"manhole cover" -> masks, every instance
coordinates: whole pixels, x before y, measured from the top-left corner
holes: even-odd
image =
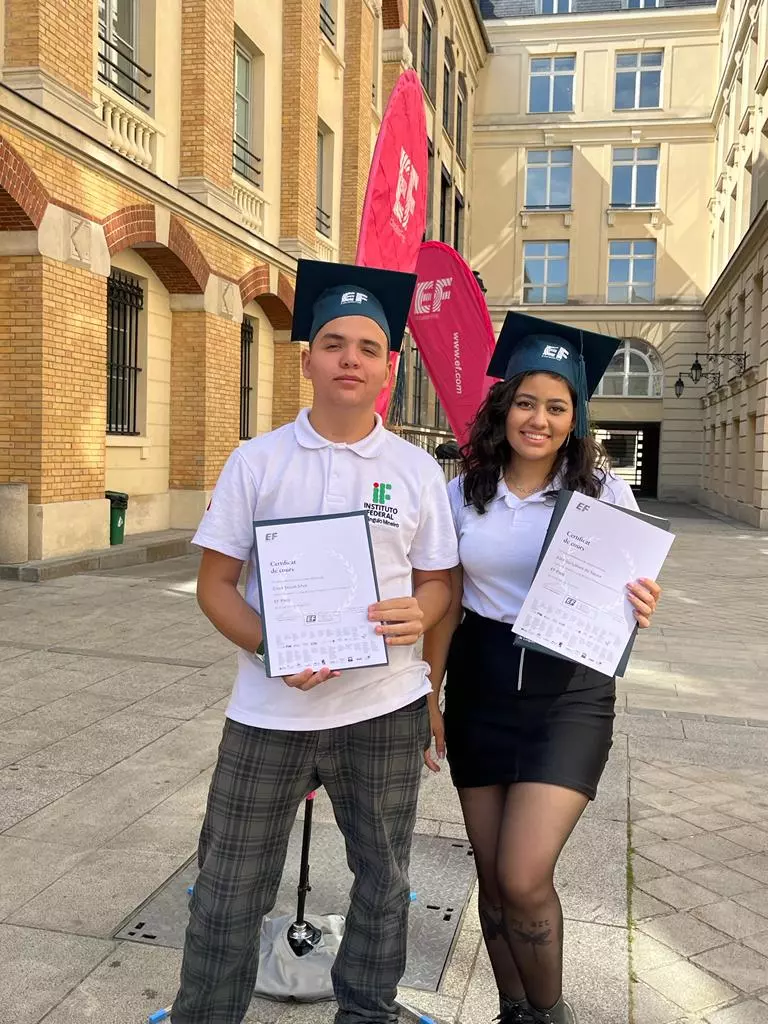
[[[475,875],[471,848],[467,842],[416,835],[413,842],[410,871],[411,888],[417,898],[410,904],[408,962],[402,984],[412,988],[437,991]],[[196,858],[192,858],[150,900],[140,908],[114,936],[119,939],[182,949],[188,917],[188,887],[194,884],[197,874]],[[346,914],[353,877],[347,866],[343,837],[334,824],[314,823],[312,834],[310,882],[313,888],[307,899],[307,911],[313,915]],[[273,915],[295,913],[300,858],[302,823],[299,819],[292,832],[286,864]]]

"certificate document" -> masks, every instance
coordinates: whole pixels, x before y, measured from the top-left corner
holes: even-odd
[[[531,587],[513,627],[513,633],[539,647],[610,676],[615,675],[637,628],[633,607],[627,598],[626,585],[642,577],[656,579],[675,538],[668,531],[639,518],[633,513],[573,491],[543,556]]]
[[[384,638],[375,632],[377,624],[368,620],[368,607],[379,600],[372,545],[366,512],[361,511],[342,514],[253,523],[264,642],[264,657],[267,677],[276,677],[294,674],[309,668],[353,669],[388,664],[388,654]]]

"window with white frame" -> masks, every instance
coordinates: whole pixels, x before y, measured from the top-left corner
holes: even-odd
[[[616,54],[615,95],[614,105],[616,109],[636,109],[657,108],[661,106],[661,76],[663,64],[663,51],[643,51]]]
[[[380,87],[381,59],[381,36],[382,26],[381,22],[382,16],[380,13],[374,17],[373,51],[372,68],[372,106],[378,107]]]
[[[151,73],[138,64],[139,12],[139,0],[99,0],[98,15],[98,33],[99,47],[98,76],[101,81],[144,110],[149,111]]]
[[[612,359],[596,391],[596,397],[614,397],[657,398],[662,396],[663,371],[661,362],[657,353],[653,347],[641,339],[632,338],[624,340]]]
[[[622,5],[623,9],[636,9],[657,8],[663,5],[662,0],[622,0]]]
[[[528,209],[555,209],[570,208],[572,191],[572,147],[558,149],[532,150],[527,151],[526,180],[526,195],[525,204]]]
[[[252,55],[239,45],[234,46],[234,123],[233,146],[233,170],[258,187],[262,187],[262,165],[261,158],[255,151],[254,132],[253,97],[254,62]]]
[[[320,0],[320,28],[321,32],[331,45],[335,47],[337,29],[334,15],[335,11],[335,7],[334,0]]]
[[[631,208],[655,207],[657,203],[657,189],[659,162],[659,146],[650,147],[616,147],[613,151],[611,206]]]
[[[331,216],[332,196],[332,137],[330,132],[318,123],[317,140],[317,170],[316,193],[316,228],[318,232],[326,237],[331,237],[332,231],[332,220]]]
[[[575,56],[532,58],[530,62],[529,95],[529,113],[572,112],[573,108],[575,65]]]
[[[456,111],[456,151],[458,156],[464,164],[466,161],[466,113],[467,109],[466,86],[464,76],[460,73],[456,100],[457,104]]]
[[[449,137],[453,138],[454,131],[453,126],[454,100],[454,72],[455,62],[450,40],[446,38],[443,71],[443,95],[442,124]]]
[[[421,46],[420,69],[421,78],[424,89],[434,102],[435,96],[435,86],[433,70],[435,36],[434,25],[436,20],[434,14],[425,7],[422,11],[421,26]]]
[[[538,14],[545,15],[561,14],[566,13],[571,13],[571,0],[536,0],[536,9]]]
[[[653,302],[655,297],[656,257],[656,240],[610,240],[609,245],[608,290],[607,298],[609,302],[622,303],[634,303]]]
[[[568,241],[543,241],[541,242],[525,242],[523,249],[523,302],[527,304],[544,304],[563,303],[567,300],[568,286],[569,247]]]

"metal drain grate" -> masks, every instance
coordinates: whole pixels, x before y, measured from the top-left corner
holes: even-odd
[[[416,835],[413,842],[410,872],[411,888],[417,897],[410,907],[408,961],[402,984],[412,988],[437,991],[475,875],[471,848],[467,842]],[[118,939],[182,949],[188,916],[188,887],[194,884],[198,872],[194,858],[171,878],[115,935]],[[314,915],[346,914],[353,877],[347,865],[343,838],[335,824],[317,823],[313,827],[311,855],[311,892],[308,897],[307,911]],[[295,911],[300,855],[302,822],[298,821],[292,833],[283,877],[273,914],[290,914]]]

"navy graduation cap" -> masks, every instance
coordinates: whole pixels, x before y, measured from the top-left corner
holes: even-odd
[[[292,340],[312,341],[325,324],[339,317],[359,315],[369,318],[381,327],[387,337],[391,351],[400,351],[417,275],[366,267],[302,259],[298,261],[292,332]]]
[[[487,371],[488,376],[509,380],[521,374],[542,372],[558,374],[569,383],[577,398],[574,432],[576,437],[586,437],[588,433],[588,403],[621,343],[619,339],[548,321],[522,313],[509,312],[506,317]]]

